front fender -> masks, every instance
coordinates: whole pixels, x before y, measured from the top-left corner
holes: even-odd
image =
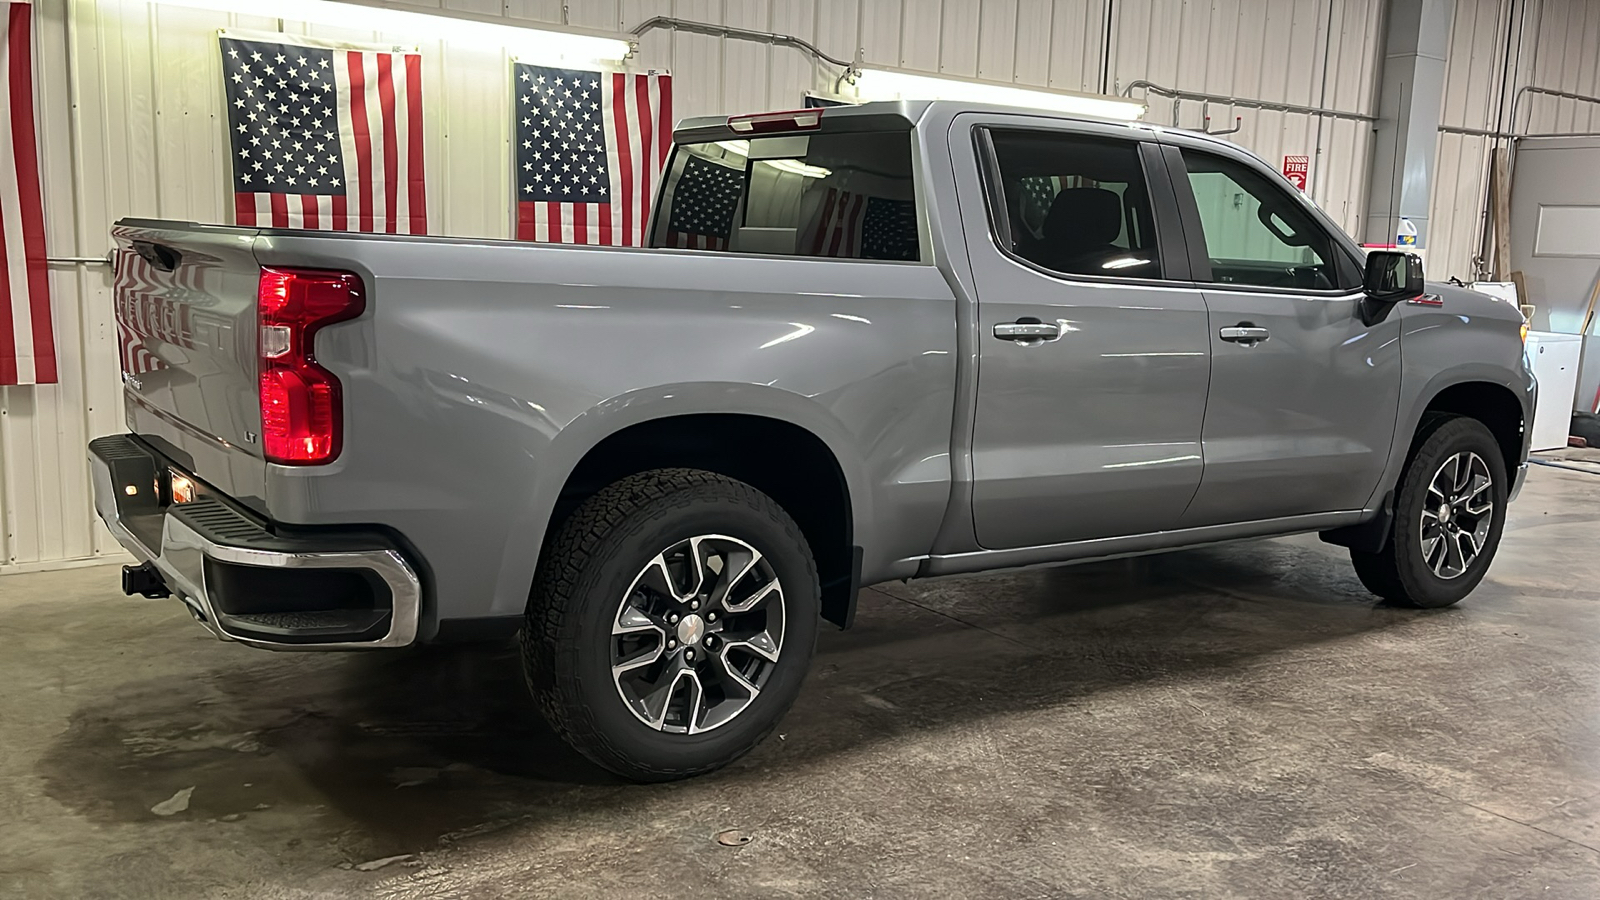
[[[1536,383],[1526,361],[1519,333],[1521,317],[1518,311],[1497,299],[1469,291],[1429,285],[1445,303],[1441,307],[1403,305],[1402,353],[1404,361],[1401,398],[1397,414],[1396,433],[1385,475],[1367,505],[1375,509],[1395,489],[1410,452],[1413,438],[1429,406],[1446,390],[1459,384],[1484,383],[1504,387],[1519,401],[1523,424],[1521,459],[1526,459],[1536,392]]]

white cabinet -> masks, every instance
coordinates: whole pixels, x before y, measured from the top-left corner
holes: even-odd
[[[1538,395],[1533,425],[1531,450],[1537,451],[1566,447],[1574,404],[1583,336],[1542,332],[1529,332],[1526,343],[1526,351],[1538,383]]]

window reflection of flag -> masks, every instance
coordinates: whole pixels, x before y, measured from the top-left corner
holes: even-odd
[[[668,222],[666,246],[699,249],[723,250],[728,249],[733,220],[744,186],[745,174],[743,169],[726,166],[690,155],[672,192],[672,206]]]
[[[817,215],[802,233],[798,245],[799,252],[812,256],[898,260],[916,260],[918,256],[915,221],[915,205],[913,201],[875,197],[827,188],[821,200]]]

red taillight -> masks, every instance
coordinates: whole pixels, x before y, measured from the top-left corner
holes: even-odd
[[[316,363],[313,350],[315,333],[323,326],[359,316],[365,307],[361,280],[354,274],[334,271],[262,268],[258,287],[259,347],[259,387],[264,455],[269,462],[291,465],[309,465],[331,462],[340,452],[342,433],[341,394],[338,378]]]
[[[819,108],[805,109],[732,116],[727,119],[727,127],[733,131],[743,134],[776,132],[796,130],[807,130],[819,128],[823,110]]]

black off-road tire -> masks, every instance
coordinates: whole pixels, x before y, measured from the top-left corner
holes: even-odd
[[[630,476],[605,488],[583,503],[547,542],[531,594],[521,645],[526,683],[548,723],[568,744],[598,765],[625,778],[646,783],[673,780],[713,771],[746,753],[767,736],[794,703],[814,652],[820,605],[819,580],[810,547],[794,520],[773,499],[747,484],[714,473],[688,469],[661,469]],[[633,580],[651,559],[676,542],[702,534],[725,534],[750,544],[770,561],[781,583],[786,612],[781,654],[759,695],[731,721],[696,735],[653,730],[627,709],[611,676],[611,623]]]
[[[1478,420],[1459,416],[1435,415],[1422,422],[1395,498],[1394,524],[1385,547],[1377,553],[1352,550],[1350,555],[1360,581],[1371,592],[1393,604],[1418,608],[1443,608],[1462,600],[1480,583],[1491,564],[1502,535],[1510,483],[1501,448],[1489,430]],[[1448,579],[1437,576],[1424,559],[1421,540],[1423,506],[1431,479],[1447,459],[1466,450],[1478,454],[1486,463],[1492,484],[1490,488],[1493,504],[1489,532],[1480,552],[1461,575]]]

